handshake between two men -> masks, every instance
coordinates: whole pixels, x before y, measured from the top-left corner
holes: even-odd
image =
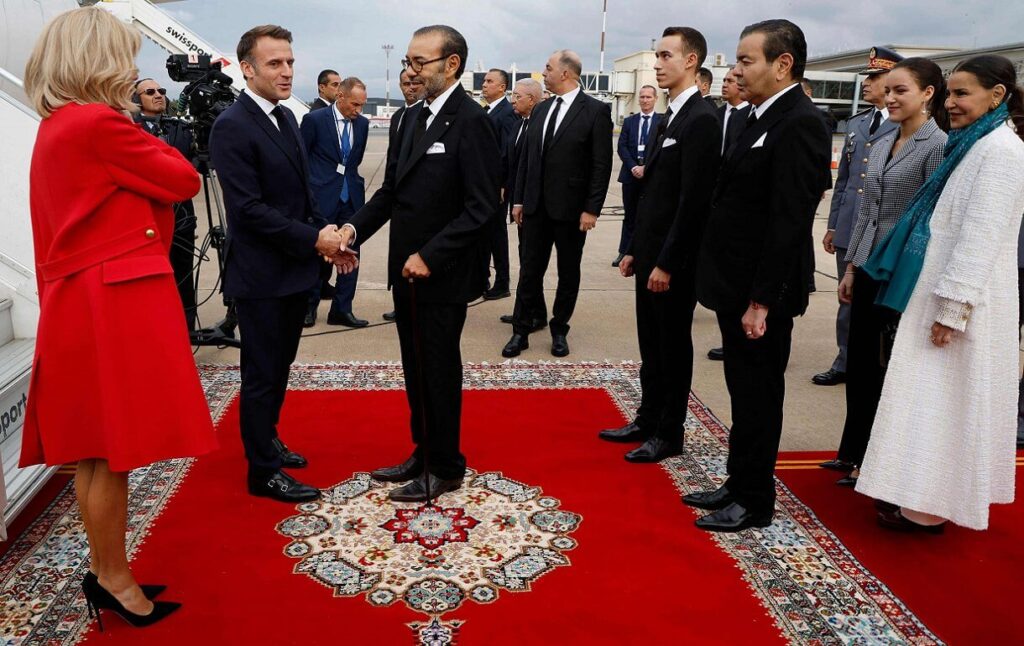
[[[359,266],[358,251],[351,247],[356,235],[354,227],[343,225],[341,229],[332,223],[320,230],[316,246],[317,251],[323,258],[325,262],[333,262],[340,274],[349,274]],[[413,279],[430,277],[430,269],[417,252],[408,258],[403,268],[402,277]]]

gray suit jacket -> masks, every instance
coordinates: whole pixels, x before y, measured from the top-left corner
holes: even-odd
[[[840,159],[837,177],[832,198],[828,224],[828,229],[834,231],[832,244],[841,249],[848,249],[850,245],[850,237],[859,211],[869,154],[873,146],[884,136],[898,129],[898,125],[887,120],[883,120],[873,136],[868,134],[875,109],[870,109],[852,117],[849,122],[849,126]]]
[[[870,153],[860,210],[849,244],[846,260],[857,266],[864,265],[872,250],[879,244],[897,223],[916,192],[941,163],[947,136],[932,119],[928,119],[890,160],[890,152],[899,134],[898,130],[890,133],[874,145]]]

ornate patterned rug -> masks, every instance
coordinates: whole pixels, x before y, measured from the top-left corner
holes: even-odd
[[[202,366],[201,378],[224,445],[217,455],[159,463],[132,473],[128,542],[140,580],[168,582],[185,609],[175,618],[146,631],[147,643],[170,643],[185,633],[234,642],[244,634],[303,643],[391,643],[397,626],[416,644],[564,643],[569,637],[595,643],[650,642],[652,638],[725,642],[718,622],[727,621],[735,642],[815,644],[937,644],[941,641],[819,521],[818,517],[779,481],[776,520],[769,528],[711,536],[691,527],[695,512],[679,504],[678,494],[719,485],[725,473],[727,431],[697,399],[690,397],[685,454],[648,468],[623,462],[623,448],[596,441],[594,431],[630,417],[639,401],[638,365],[510,363],[466,366],[463,445],[472,467],[461,490],[442,496],[434,507],[392,504],[386,497],[391,486],[373,482],[365,470],[351,469],[339,480],[338,465],[356,457],[369,469],[409,451],[401,369],[393,363],[295,366],[281,426],[284,438],[316,461],[319,452],[335,459],[302,475],[326,491],[321,501],[290,507],[244,495],[244,467],[237,436],[237,367]],[[92,630],[77,586],[87,566],[83,531],[69,487],[15,541],[0,562],[0,645],[76,644]],[[138,634],[111,621],[105,640],[131,644]],[[333,612],[344,627],[323,632],[323,621]],[[282,637],[273,632],[279,622],[295,622]],[[261,622],[261,615],[272,610],[277,620]],[[646,626],[635,620],[646,611]]]

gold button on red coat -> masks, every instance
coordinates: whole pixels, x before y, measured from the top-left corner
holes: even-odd
[[[147,229],[145,232],[145,236],[150,239],[152,239],[156,237],[156,232],[152,229]]]

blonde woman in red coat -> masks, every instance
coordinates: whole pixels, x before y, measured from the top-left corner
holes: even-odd
[[[150,601],[163,587],[140,588],[131,573],[125,551],[128,471],[167,458],[198,455],[216,448],[212,425],[191,352],[168,253],[173,231],[172,203],[192,197],[200,187],[196,171],[177,151],[145,133],[127,117],[141,36],[101,9],[84,7],[62,14],[45,27],[26,68],[25,89],[42,118],[31,163],[30,194],[40,316],[21,456],[21,465],[78,463],[75,487],[90,547],[91,569],[82,584],[91,613],[108,608],[136,627],[155,623],[178,608],[180,604]]]

